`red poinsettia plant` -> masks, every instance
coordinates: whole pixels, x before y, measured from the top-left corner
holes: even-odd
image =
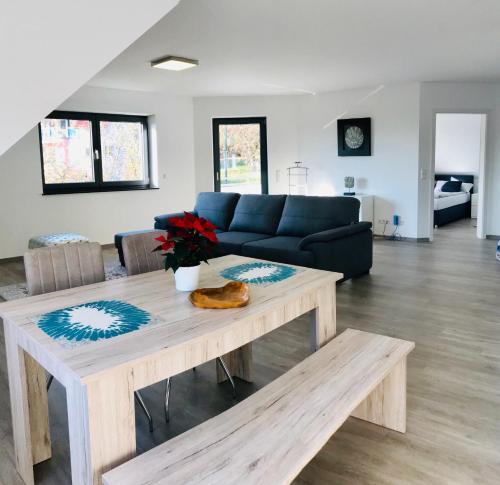
[[[172,269],[175,273],[179,267],[188,267],[197,266],[202,262],[208,263],[208,259],[213,255],[215,246],[219,243],[215,232],[216,226],[209,221],[203,218],[188,212],[184,212],[184,217],[173,217],[168,220],[168,224],[169,228],[166,236],[160,236],[154,239],[162,243],[153,251],[165,251],[165,270]]]

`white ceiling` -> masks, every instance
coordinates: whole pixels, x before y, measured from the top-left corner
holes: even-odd
[[[265,94],[283,94],[326,91],[406,81],[500,81],[500,0],[181,0],[178,6],[91,80],[90,85],[125,89],[166,92],[196,96]],[[199,59],[201,66],[182,72],[172,72],[149,68],[148,60],[170,54]]]

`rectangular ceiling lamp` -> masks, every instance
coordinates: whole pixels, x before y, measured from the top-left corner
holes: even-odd
[[[199,64],[198,60],[191,59],[173,56],[167,56],[150,62],[152,67],[169,70],[179,71],[195,67]]]

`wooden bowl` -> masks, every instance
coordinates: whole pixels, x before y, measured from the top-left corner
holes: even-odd
[[[215,309],[221,309],[236,308],[246,306],[249,301],[249,291],[248,287],[245,283],[233,281],[222,287],[216,288],[208,288],[198,289],[192,292],[189,297],[190,300],[193,305],[200,308]]]

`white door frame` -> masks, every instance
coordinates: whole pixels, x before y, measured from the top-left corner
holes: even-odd
[[[446,109],[433,109],[432,138],[431,169],[430,178],[431,187],[430,220],[430,241],[434,240],[434,191],[435,169],[436,135],[436,120],[438,114],[478,114],[483,115],[481,126],[481,142],[479,170],[478,176],[479,180],[478,194],[479,192],[478,203],[477,237],[481,239],[486,239],[486,206],[485,202],[486,198],[486,179],[487,159],[486,155],[487,141],[487,129],[490,110],[456,109]]]
[[[486,137],[488,117],[488,113],[482,113],[481,124],[481,137],[480,158],[479,163],[478,204],[477,233],[477,237],[480,239],[486,239],[486,186],[487,188],[486,179]]]

